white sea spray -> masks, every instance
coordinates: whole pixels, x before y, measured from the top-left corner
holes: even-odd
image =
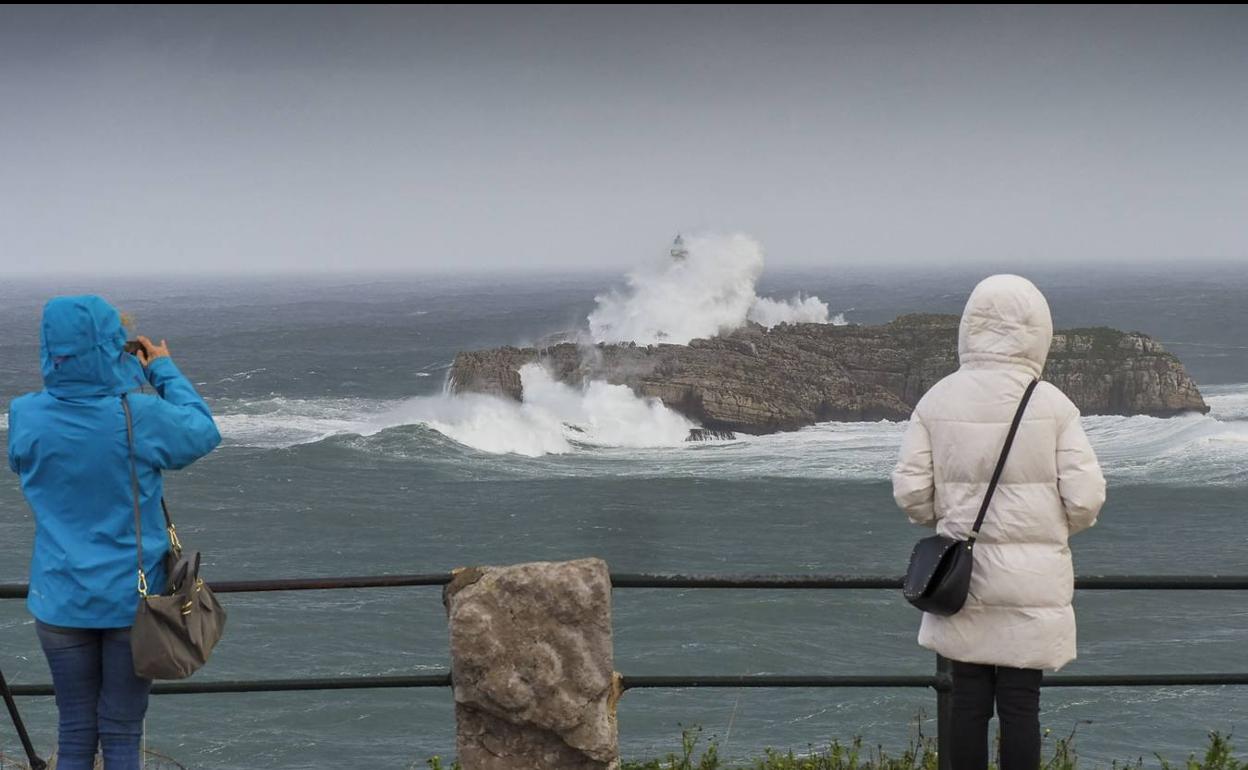
[[[665,258],[637,269],[627,276],[625,287],[596,296],[596,307],[588,316],[589,334],[594,342],[619,342],[687,344],[691,339],[711,337],[731,332],[751,321],[770,328],[781,323],[829,323],[829,306],[816,297],[770,298],[757,296],[756,285],[763,272],[764,256],[760,243],[744,234],[693,236],[686,240],[687,256],[682,259]]]

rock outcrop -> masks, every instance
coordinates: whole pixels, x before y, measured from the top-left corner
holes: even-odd
[[[450,623],[453,689],[456,709],[458,759],[464,770],[615,770],[619,763],[614,701],[618,694],[614,678],[611,621],[611,585],[606,563],[596,558],[576,561],[460,570],[443,592]]]
[[[759,434],[796,429],[822,421],[902,420],[931,385],[957,368],[958,316],[913,314],[880,326],[782,325],[769,330],[753,324],[721,337],[694,340],[688,345],[637,346],[632,344],[584,346],[564,343],[541,349],[506,347],[458,354],[452,368],[452,388],[457,392],[483,392],[521,399],[523,388],[519,371],[525,363],[540,362],[559,380],[575,385],[592,378],[627,385],[640,395],[656,398],[710,430]],[[1055,334],[1044,376],[1065,391],[1085,414],[1169,416],[1209,411],[1196,385],[1179,360],[1146,335],[1103,328],[1063,330]]]

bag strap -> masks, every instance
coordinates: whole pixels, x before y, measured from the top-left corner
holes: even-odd
[[[172,521],[166,501],[162,494],[161,501],[161,505],[166,525],[166,529],[171,548],[176,558],[182,554],[182,545],[176,532],[176,529]]]
[[[126,421],[132,496],[135,518],[136,546],[138,569],[138,592],[141,597],[147,597],[148,587],[144,567],[142,543],[142,531],[139,484],[138,478],[132,415],[126,394],[121,394],[121,400]],[[162,495],[161,504],[171,548],[176,556],[181,555],[182,547],[172,520],[165,500]]]
[[[141,597],[146,597],[148,589],[144,567],[142,541],[142,531],[139,484],[137,470],[132,414],[126,394],[122,394],[121,399],[126,421],[132,495],[135,523],[136,545],[138,564],[138,592]]]
[[[1025,391],[1014,416],[1002,450],[981,505],[978,515],[968,539],[972,546],[977,538],[1003,470],[1018,429],[1021,423],[1024,412],[1033,392],[1039,383],[1039,379],[1033,379]]]

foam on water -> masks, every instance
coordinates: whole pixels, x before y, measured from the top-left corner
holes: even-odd
[[[390,428],[423,424],[468,447],[492,454],[516,454],[531,457],[572,452],[579,446],[646,448],[683,443],[694,423],[655,400],[638,397],[627,387],[594,381],[579,389],[556,381],[540,365],[528,363],[520,372],[525,395],[524,403],[482,394],[440,394],[395,402],[342,399],[301,400],[278,398],[236,405],[222,402],[217,420],[227,441],[238,445],[269,448],[293,446],[344,434],[370,436]]]
[[[362,434],[376,432],[369,426],[397,402],[347,398],[299,399],[275,396],[258,400],[221,399],[211,404],[216,422],[225,442],[232,445],[261,448],[284,448],[320,441],[335,435],[357,433]]]
[[[678,260],[667,259],[638,269],[627,276],[627,287],[596,296],[596,308],[588,317],[589,333],[594,342],[622,342],[687,344],[691,339],[711,337],[737,329],[750,321],[769,327],[782,323],[829,323],[829,306],[816,297],[796,297],[785,300],[757,296],[756,285],[764,269],[762,245],[748,236],[737,234],[726,236],[697,236],[687,239],[687,256]],[[843,324],[843,314],[836,318]]]
[[[1162,480],[1177,484],[1248,484],[1248,423],[1241,421],[1222,421],[1211,416],[1189,415],[1174,418],[1091,416],[1084,419],[1085,429],[1108,474],[1121,479],[1144,480]]]
[[[736,441],[685,442],[693,423],[654,400],[640,398],[625,387],[596,382],[579,389],[557,382],[538,365],[527,365],[521,372],[526,397],[524,403],[483,395],[440,395],[395,402],[337,399],[302,400],[274,398],[252,403],[218,403],[218,422],[229,444],[261,447],[291,446],[345,434],[367,437],[401,426],[424,425],[466,447],[482,452],[529,457],[560,455],[559,463],[532,469],[545,475],[758,476],[846,479],[882,479],[891,471],[906,424],[890,421],[823,423],[799,431],[761,436],[740,436]],[[1159,479],[1178,484],[1248,484],[1248,384],[1207,387],[1211,413],[1170,418],[1091,416],[1082,421],[1109,477],[1122,481]],[[394,443],[363,443],[365,451],[390,451]],[[405,459],[420,455],[418,451],[403,451]],[[413,433],[411,441],[427,440]]]
[[[593,381],[579,389],[556,381],[538,364],[526,364],[520,371],[525,397],[522,403],[482,394],[443,395],[411,399],[380,416],[372,426],[424,424],[466,446],[492,454],[517,454],[531,457],[572,452],[578,445],[640,448],[670,445],[683,442],[694,424],[655,399],[638,398],[628,387]]]
[[[1229,421],[1248,421],[1248,384],[1225,385],[1207,386],[1201,389],[1206,401],[1211,409],[1210,416],[1224,422]]]

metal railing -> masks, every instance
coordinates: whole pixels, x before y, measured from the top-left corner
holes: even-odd
[[[937,693],[937,743],[942,770],[949,770],[951,753],[952,683],[950,663],[938,655],[936,671],[931,675],[760,675],[622,676],[622,689],[689,688],[930,688]],[[901,577],[817,575],[703,575],[611,573],[612,588],[629,589],[901,590]],[[320,678],[169,682],[155,683],[152,694],[197,694],[451,687],[451,674],[447,673],[410,676],[352,676]],[[213,591],[221,593],[443,586],[452,581],[451,573],[212,582]],[[1074,582],[1077,590],[1216,591],[1248,591],[1248,575],[1126,575],[1080,577]],[[1248,673],[1175,673],[1171,674],[1072,675],[1044,676],[1042,687],[1147,687],[1248,685]],[[49,696],[54,693],[51,684],[11,685],[14,696]],[[25,598],[27,584],[0,584],[0,599]]]

